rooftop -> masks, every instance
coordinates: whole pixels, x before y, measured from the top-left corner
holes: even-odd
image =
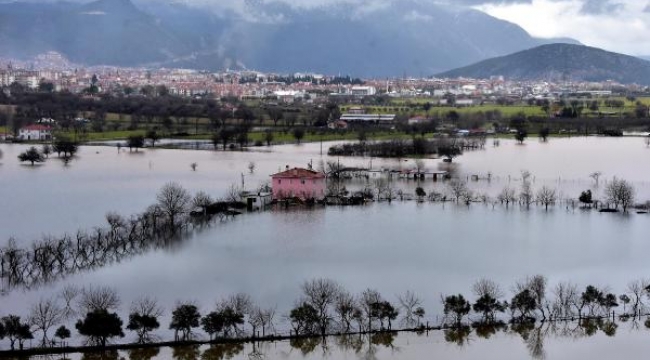
[[[271,175],[272,178],[323,178],[326,176],[319,172],[302,168],[293,168],[282,172]]]

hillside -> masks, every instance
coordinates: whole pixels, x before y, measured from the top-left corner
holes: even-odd
[[[634,83],[646,85],[650,85],[650,62],[635,57],[606,51],[596,48],[579,45],[563,44],[549,44],[522,51],[509,55],[490,59],[465,67],[437,74],[436,77],[449,78],[463,77],[478,78],[488,78],[492,76],[503,76],[509,79],[518,80],[541,80],[601,81],[612,80],[627,84]]]
[[[169,66],[216,70],[227,68],[246,68],[285,73],[304,71],[361,76],[380,76],[425,75],[543,44],[548,41],[532,37],[520,27],[475,10],[462,9],[419,0],[391,0],[378,7],[364,7],[364,2],[326,5],[319,7],[299,7],[273,1],[244,1],[240,9],[197,8],[181,2],[139,0],[135,4],[129,0],[99,0],[84,4],[69,2],[36,3],[28,2],[0,3],[0,53],[6,56],[26,57],[52,50],[60,52],[76,63],[94,65],[99,64],[129,66]]]

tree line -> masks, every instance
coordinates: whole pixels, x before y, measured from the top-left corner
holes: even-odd
[[[199,340],[205,336],[211,341],[275,338],[284,331],[278,323],[283,319],[288,323],[290,336],[295,338],[350,334],[371,334],[396,331],[424,331],[436,329],[446,329],[445,336],[453,339],[467,336],[472,326],[479,332],[493,333],[509,324],[513,330],[533,330],[535,323],[579,322],[579,326],[588,326],[612,334],[616,331],[616,320],[640,319],[647,314],[650,297],[650,281],[646,279],[635,280],[629,283],[624,293],[617,295],[607,288],[591,285],[581,288],[572,282],[561,282],[552,287],[543,275],[535,275],[517,281],[511,288],[512,297],[506,300],[506,292],[494,281],[483,278],[473,284],[471,290],[473,300],[460,293],[440,296],[444,317],[433,325],[427,320],[422,298],[410,290],[396,297],[396,301],[390,301],[375,289],[368,288],[355,296],[334,280],[319,278],[305,281],[301,286],[301,294],[286,314],[281,315],[274,306],[264,307],[255,304],[248,294],[238,293],[217,300],[214,306],[203,309],[195,301],[178,301],[170,312],[171,318],[166,326],[174,332],[174,342],[184,342]],[[74,327],[78,334],[84,337],[87,345],[102,348],[117,338],[125,338],[125,331],[130,331],[137,344],[155,343],[161,339],[155,332],[160,329],[164,310],[154,297],[142,297],[129,304],[128,320],[117,315],[122,303],[117,291],[109,287],[76,287],[69,284],[54,297],[41,299],[31,307],[25,319],[13,313],[0,318],[0,339],[7,337],[11,350],[23,349],[25,341],[39,337],[40,347],[50,347],[55,337],[59,346],[71,336],[71,331],[65,325],[76,319]],[[650,328],[650,320],[646,320],[645,325]]]
[[[413,136],[411,140],[397,138],[387,141],[367,142],[363,133],[359,133],[359,143],[347,143],[330,147],[328,151],[328,155],[333,156],[352,156],[369,157],[392,158],[399,158],[411,156],[422,156],[435,154],[450,160],[462,154],[465,149],[480,149],[484,147],[486,142],[486,136],[458,137],[436,137],[429,139],[422,137]]]

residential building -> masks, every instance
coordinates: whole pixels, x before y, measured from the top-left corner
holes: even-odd
[[[43,125],[30,125],[19,129],[19,134],[18,139],[30,141],[31,140],[49,140],[52,138],[52,134],[51,127]]]
[[[287,198],[292,198],[296,197],[305,200],[310,199],[321,200],[325,198],[326,188],[326,178],[324,174],[309,169],[299,168],[288,169],[288,165],[286,171],[271,175],[272,181],[272,192],[274,200],[279,200]]]

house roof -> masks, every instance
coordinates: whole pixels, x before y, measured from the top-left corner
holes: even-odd
[[[271,175],[272,178],[323,178],[326,176],[319,172],[302,168],[293,168],[282,172]]]
[[[29,131],[47,131],[51,130],[51,127],[42,125],[29,125],[20,129],[20,130]]]

